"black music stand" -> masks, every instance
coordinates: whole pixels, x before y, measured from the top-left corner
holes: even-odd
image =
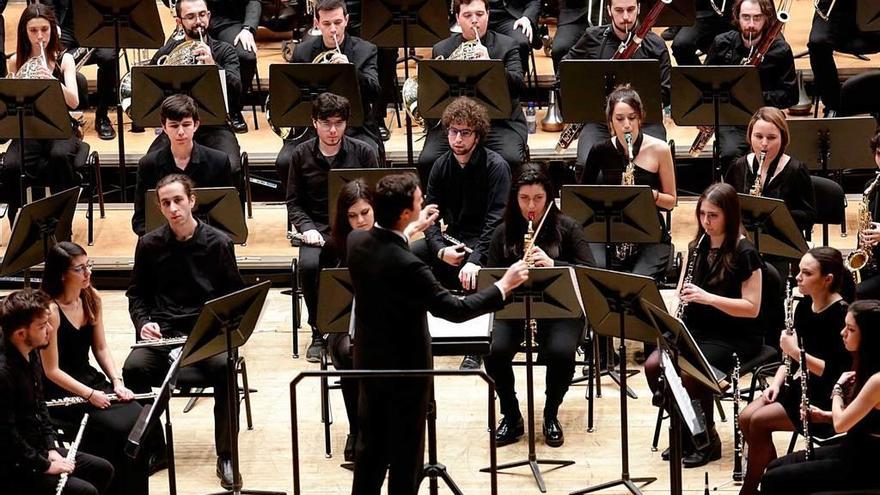
[[[25,286],[29,286],[29,268],[44,262],[49,248],[61,241],[70,241],[72,234],[72,222],[80,191],[80,187],[75,187],[25,205],[15,219],[7,248],[0,265],[0,276],[7,276],[25,270]]]
[[[0,84],[0,138],[20,139],[19,156],[21,167],[19,178],[20,207],[25,204],[25,187],[26,169],[24,153],[24,139],[68,139],[72,132],[70,121],[60,84],[58,80],[20,79],[1,79]]]
[[[161,66],[133,66],[132,71],[132,100],[130,109],[132,124],[139,127],[161,127],[160,109],[163,102],[169,95],[184,94],[193,98],[199,111],[200,125],[214,126],[223,125],[227,122],[227,109],[218,65]]]
[[[495,470],[500,470],[524,466],[529,466],[540,491],[545,494],[546,488],[540,469],[540,464],[563,467],[574,464],[574,460],[554,460],[537,458],[535,447],[535,424],[533,370],[533,344],[529,321],[537,319],[578,319],[583,317],[583,306],[574,282],[572,269],[567,267],[555,267],[551,268],[532,268],[529,272],[529,280],[514,290],[507,305],[495,313],[495,320],[522,320],[524,324],[526,367],[528,437],[528,459],[498,465]],[[478,288],[485,288],[498,281],[504,276],[506,269],[480,269],[478,276]],[[483,468],[480,472],[489,472],[492,468]]]
[[[579,222],[588,242],[605,243],[605,269],[610,270],[614,247],[618,243],[660,243],[663,234],[650,186],[564,185],[561,190],[561,211]],[[607,374],[633,398],[637,399],[636,394],[630,389],[623,386],[621,378],[613,368],[613,359],[608,359],[608,368],[601,374]],[[588,431],[593,431],[592,370],[589,387],[589,398]],[[637,370],[631,370],[630,375],[636,374]],[[620,356],[621,360],[625,359],[625,354]],[[596,394],[601,397],[601,389]],[[595,343],[591,337],[591,345]]]
[[[197,199],[194,214],[198,219],[226,233],[235,244],[246,245],[249,232],[242,208],[238,192],[234,187],[212,187],[210,188],[194,188],[193,192]],[[154,230],[166,222],[158,204],[156,189],[149,189],[145,195],[145,227],[147,232]]]
[[[678,126],[713,126],[716,130],[722,125],[745,126],[756,110],[765,104],[757,68],[752,66],[678,66],[672,68],[671,76],[672,96],[672,118]],[[721,178],[720,147],[716,134],[713,144],[713,178],[716,183]]]
[[[284,495],[284,492],[268,491],[243,490],[239,467],[238,436],[238,386],[236,376],[236,350],[247,342],[255,328],[260,317],[271,282],[263,282],[206,302],[182,350],[180,366],[185,367],[220,354],[226,354],[227,362],[226,372],[229,397],[228,401],[229,429],[234,485],[233,489],[219,493],[227,494]]]
[[[629,471],[627,394],[622,392],[626,389],[627,372],[625,340],[629,339],[653,343],[656,339],[656,330],[648,320],[641,306],[641,300],[646,300],[661,308],[665,308],[662,298],[653,279],[649,277],[589,267],[575,267],[581,300],[591,302],[584,307],[591,326],[600,335],[619,338],[619,369],[621,392],[620,397],[621,419],[621,475],[619,479],[572,492],[571,495],[578,495],[602,490],[622,484],[632,494],[641,495],[637,482],[644,486],[657,480],[653,477],[631,478]]]
[[[876,2],[862,1],[857,2],[856,13],[857,24],[860,31],[867,32],[871,32],[880,31],[880,6]]]
[[[270,88],[269,109],[271,113],[273,125],[280,127],[312,127],[312,102],[319,94],[327,92],[346,97],[350,103],[350,114],[347,125],[351,127],[363,126],[364,118],[363,105],[356,70],[352,63],[339,64],[284,63],[270,65]]]
[[[351,181],[359,178],[364,180],[369,187],[374,188],[380,179],[390,174],[411,173],[419,176],[416,168],[404,167],[406,168],[366,168],[344,169],[332,169],[328,171],[328,193],[329,219],[335,219],[337,199],[340,191],[344,185]]]
[[[418,91],[419,111],[425,119],[440,119],[446,107],[457,97],[466,96],[476,101],[486,108],[490,119],[509,119],[512,111],[506,71],[502,60],[420,60],[418,67],[419,84]]]
[[[608,119],[605,113],[605,105],[591,99],[583,98],[583,95],[603,95],[603,100],[620,84],[629,83],[639,94],[643,103],[643,108],[649,109],[646,122],[653,123],[662,123],[662,102],[660,92],[660,65],[658,60],[565,60],[560,63],[559,71],[560,89],[560,108],[566,122],[607,124]]]
[[[784,201],[779,199],[760,197],[739,193],[742,215],[742,223],[756,249],[763,255],[770,255],[799,260],[808,248],[802,232],[795,223],[793,218]]]
[[[134,48],[161,48],[165,42],[164,34],[155,2],[146,2],[139,0],[74,0],[72,8],[76,9],[77,21],[74,26],[75,38],[81,47],[114,48],[114,53],[118,55],[121,49]],[[123,113],[120,100],[117,105],[117,131],[119,158],[121,199],[126,202],[126,164],[124,138]],[[118,64],[113,64],[115,85],[113,90],[118,96],[121,77]]]
[[[447,5],[444,0],[362,0],[362,12],[370,12],[369,16],[362,15],[362,38],[381,48],[403,48],[405,56],[409,54],[411,48],[420,47],[430,47],[449,36]],[[408,112],[404,112],[407,138],[407,165],[413,167],[412,121]],[[404,80],[408,80],[410,76],[408,61],[404,58]]]
[[[873,155],[867,145],[863,146],[853,145],[853,143],[868,143],[875,133],[876,122],[873,118],[865,116],[853,117],[803,119],[793,119],[788,122],[792,138],[788,146],[788,153],[798,158],[811,170],[821,170],[822,176],[827,177],[829,171],[858,168],[875,168]]]
[[[664,407],[670,414],[669,442],[670,446],[670,494],[680,495],[682,491],[682,423],[686,424],[696,445],[705,445],[708,441],[704,416],[699,401],[692,401],[681,384],[680,373],[685,372],[718,395],[722,392],[712,368],[683,322],[650,302],[641,300],[642,307],[660,336],[661,360],[663,387]]]

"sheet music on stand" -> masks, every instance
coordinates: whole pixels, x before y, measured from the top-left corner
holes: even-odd
[[[681,413],[684,421],[690,431],[692,436],[697,436],[705,432],[705,422],[696,412],[689,396],[683,386],[680,376],[676,373],[672,361],[667,352],[660,353],[664,375],[670,390],[671,390]]]

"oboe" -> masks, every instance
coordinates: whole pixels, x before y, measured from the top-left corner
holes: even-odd
[[[810,432],[811,419],[810,408],[810,403],[808,393],[808,385],[809,373],[806,362],[806,355],[802,337],[799,343],[799,360],[801,388],[801,408],[803,412],[802,417],[802,422],[803,434],[806,446],[805,453],[805,459],[810,460],[813,456],[813,449],[812,436]]]
[[[741,483],[743,479],[743,457],[744,443],[743,434],[739,427],[738,418],[739,420],[739,408],[741,397],[741,392],[739,383],[740,379],[740,361],[737,354],[733,353],[734,366],[731,378],[733,389],[732,393],[733,397],[733,415],[734,439],[734,462],[732,476],[733,481],[737,484]]]
[[[78,431],[74,441],[71,445],[66,457],[66,460],[70,461],[74,461],[81,440],[89,417],[88,413],[84,414]],[[68,473],[61,473],[56,490],[56,495],[61,495],[68,480]]]
[[[146,340],[138,341],[130,347],[133,349],[145,347],[174,347],[183,346],[186,342],[188,336],[180,336],[178,337],[163,338],[154,340]]]
[[[64,407],[87,403],[88,399],[78,396],[71,396],[47,401],[44,403],[48,407]],[[133,400],[153,399],[157,397],[157,393],[153,392],[148,392],[150,393],[133,394]],[[117,402],[121,400],[115,393],[107,394],[109,402]]]
[[[794,302],[793,297],[793,292],[790,280],[787,283],[787,296],[785,302],[785,327],[784,332],[788,335],[792,335],[794,330],[793,323],[793,306]],[[787,354],[784,354],[783,359],[783,365],[785,369],[785,382],[786,386],[791,386],[791,356]]]

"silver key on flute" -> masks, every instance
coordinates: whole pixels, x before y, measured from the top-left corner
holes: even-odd
[[[45,405],[50,408],[53,407],[66,407],[75,405],[88,403],[88,399],[78,396],[71,396],[47,401],[46,400]],[[156,398],[158,394],[155,392],[148,392],[150,393],[133,394],[133,400],[140,400]],[[107,398],[112,402],[116,402],[120,401],[116,393],[107,394]]]
[[[165,338],[154,340],[145,340],[139,341],[132,345],[131,346],[132,349],[147,347],[175,347],[184,345],[188,337],[184,336],[177,337]]]

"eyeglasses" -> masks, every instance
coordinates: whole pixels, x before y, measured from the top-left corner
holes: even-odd
[[[87,270],[90,272],[92,272],[94,268],[94,261],[90,260],[87,263],[73,266],[69,269],[72,271],[79,274],[83,274]]]
[[[463,139],[467,139],[471,137],[475,134],[475,131],[470,129],[457,129],[451,126],[448,130],[448,136],[452,138],[459,136]]]
[[[202,12],[188,14],[182,17],[183,21],[191,22],[197,19],[206,19],[210,13],[207,11],[200,11]]]
[[[346,125],[346,121],[332,122],[324,120],[316,120],[317,124],[322,129],[326,131],[334,128],[339,130],[344,129]]]

